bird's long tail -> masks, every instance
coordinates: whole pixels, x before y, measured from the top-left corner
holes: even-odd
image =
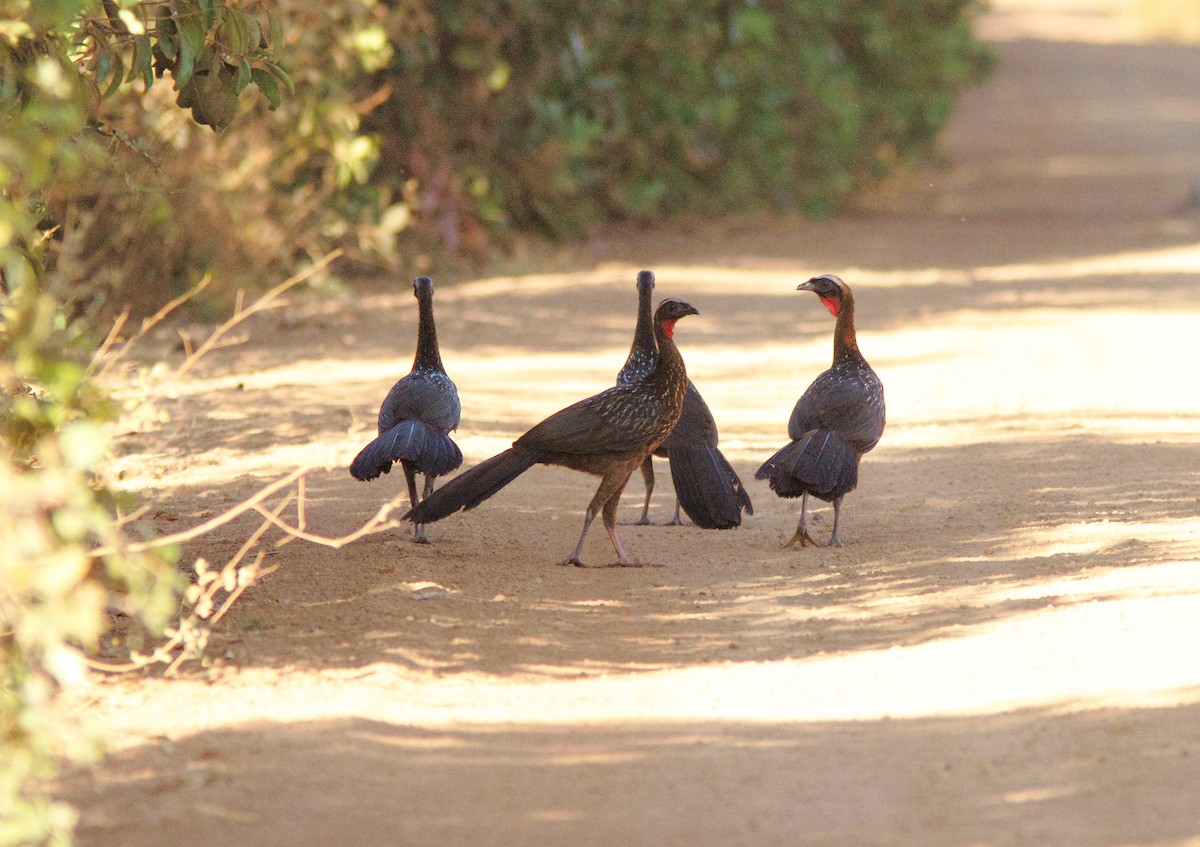
[[[352,476],[359,480],[367,481],[389,472],[393,463],[398,461],[409,462],[416,471],[431,476],[441,476],[461,466],[462,456],[460,449],[447,434],[416,420],[405,420],[388,429],[360,451],[349,467]]]
[[[769,480],[770,487],[781,497],[798,497],[809,492],[819,498],[828,500],[852,490],[857,485],[858,459],[855,449],[840,435],[824,430],[812,430],[782,448],[759,468],[755,478]]]
[[[742,509],[749,514],[754,514],[750,498],[736,472],[718,448],[704,444],[693,444],[671,448],[669,462],[675,490],[681,507],[696,526],[707,529],[727,529],[740,526]]]
[[[543,457],[538,452],[519,447],[513,447],[480,463],[452,479],[403,516],[403,518],[421,524],[437,521],[460,510],[473,508],[492,496],[537,462]]]

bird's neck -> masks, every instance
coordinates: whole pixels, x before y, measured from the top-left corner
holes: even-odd
[[[654,365],[657,347],[651,309],[651,291],[647,288],[639,292],[638,314],[633,341],[627,359],[618,376],[618,382],[626,382],[646,374]]]
[[[637,321],[633,343],[633,351],[641,350],[654,349],[655,345],[655,336],[651,310],[651,295],[648,289],[639,294],[639,301]]]
[[[854,317],[854,303],[852,298],[845,298],[838,313],[834,333],[834,341],[833,358],[835,363],[849,358],[862,357],[857,344]]]
[[[427,297],[418,299],[419,309],[418,333],[416,353],[414,363],[414,369],[444,371],[440,355],[433,312],[432,299]]]
[[[672,339],[666,333],[661,325],[654,325],[653,330],[653,335],[657,348],[657,364],[649,379],[661,384],[673,384],[677,382],[686,385],[687,378],[685,365],[682,357]]]

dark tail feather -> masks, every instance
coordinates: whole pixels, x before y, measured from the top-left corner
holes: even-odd
[[[814,430],[785,446],[763,464],[756,474],[756,479],[768,479],[772,489],[781,497],[798,497],[808,492],[821,499],[832,500],[854,489],[857,483],[858,457],[853,447],[842,436],[823,430]]]
[[[402,518],[421,524],[434,522],[460,510],[473,508],[492,496],[541,459],[541,455],[535,451],[514,447],[482,462],[452,479],[407,513]]]
[[[360,480],[367,481],[389,472],[393,463],[399,461],[411,463],[416,471],[431,476],[441,476],[461,466],[462,456],[459,448],[448,435],[417,420],[405,420],[390,428],[361,450],[350,466],[351,475]]]
[[[749,496],[733,468],[717,448],[702,444],[692,444],[685,447],[675,447],[670,450],[669,463],[676,494],[683,510],[697,526],[707,529],[727,529],[740,526],[742,509],[753,515],[753,509]]]

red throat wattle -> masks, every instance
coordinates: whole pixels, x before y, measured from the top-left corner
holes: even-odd
[[[673,338],[673,334],[676,320],[665,320],[660,323],[665,336],[670,339]]]
[[[841,305],[840,299],[830,296],[819,295],[821,301],[832,315],[832,316],[837,317],[839,313]]]

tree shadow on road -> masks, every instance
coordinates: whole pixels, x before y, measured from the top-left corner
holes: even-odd
[[[704,845],[757,844],[873,845],[1064,844],[1087,847],[1189,842],[1200,835],[1194,811],[1177,802],[1200,778],[1199,705],[1173,708],[1117,708],[1076,714],[1031,710],[1011,714],[882,721],[755,724],[735,721],[569,726],[475,726],[420,728],[360,719],[288,724],[259,724],[140,746],[107,757],[101,771],[67,778],[66,793],[82,810],[78,841],[83,847],[160,843],[164,840],[265,845],[394,844],[623,844]],[[1131,791],[1131,781],[1154,774],[1144,791]]]

